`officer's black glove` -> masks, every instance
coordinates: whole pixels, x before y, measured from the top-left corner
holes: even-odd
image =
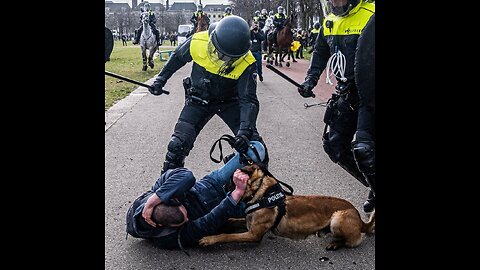
[[[166,81],[161,77],[157,77],[152,85],[152,87],[148,88],[149,92],[152,94],[157,96],[163,94],[163,88],[166,83]]]
[[[306,81],[300,85],[302,86],[300,87],[298,87],[298,91],[301,96],[305,98],[312,97],[312,96],[314,97],[313,91],[311,90],[315,87],[308,81]]]
[[[249,144],[250,142],[248,138],[244,135],[236,135],[234,139],[233,147],[237,152],[242,153],[246,153],[248,150]]]

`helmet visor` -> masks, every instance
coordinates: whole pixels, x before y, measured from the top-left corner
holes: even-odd
[[[233,65],[233,63],[239,59],[238,57],[232,57],[225,54],[216,49],[211,39],[210,39],[207,46],[208,50],[208,56],[211,61],[212,62],[217,66],[219,67],[219,73],[220,73]]]
[[[327,11],[328,13],[332,13],[337,16],[343,16],[347,15],[354,6],[354,4],[350,2],[355,2],[357,1],[341,0],[330,0],[328,1],[327,2]]]

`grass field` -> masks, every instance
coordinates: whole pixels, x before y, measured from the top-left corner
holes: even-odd
[[[147,71],[142,71],[142,66],[143,66],[140,46],[136,45],[132,45],[131,41],[128,41],[128,46],[122,46],[122,41],[115,41],[114,47],[110,57],[110,61],[105,63],[105,70],[140,82],[144,82],[155,76],[159,73],[165,62],[160,61],[157,57],[154,61],[155,65],[154,69],[148,68]],[[139,86],[128,82],[105,75],[105,110],[107,110],[117,102],[127,96]],[[171,42],[166,42],[160,47],[160,51],[166,50],[170,50],[174,47],[168,46]]]

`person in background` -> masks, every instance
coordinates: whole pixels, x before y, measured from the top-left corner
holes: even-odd
[[[232,15],[232,11],[231,7],[226,7],[225,10],[223,17],[226,17]]]
[[[149,2],[147,1],[142,2],[144,3],[142,10],[142,14],[140,18],[140,21],[141,25],[135,32],[135,38],[133,42],[131,43],[135,44],[139,44],[141,33],[142,35],[143,27],[142,16],[145,16],[144,15],[149,17],[149,24],[156,38],[157,42],[159,46],[161,45],[160,40],[160,34],[156,26],[156,20],[155,13],[151,10],[151,6]]]
[[[313,47],[315,43],[317,37],[320,30],[320,22],[316,22],[314,25],[314,27],[311,31],[310,33],[310,37],[309,46],[312,48],[309,51],[309,53],[312,53],[313,51]]]
[[[205,20],[206,21],[207,29],[210,23],[210,19],[208,16],[204,11],[203,13],[203,8],[201,4],[198,4],[197,7],[197,11],[193,13],[193,14],[190,20],[193,23],[195,31],[199,30],[198,29],[198,24],[201,20]]]
[[[262,43],[265,39],[265,35],[263,31],[261,29],[259,25],[259,22],[254,21],[250,29],[250,33],[251,45],[250,50],[256,60],[257,70],[256,74],[257,74],[260,81],[263,81],[262,62]]]

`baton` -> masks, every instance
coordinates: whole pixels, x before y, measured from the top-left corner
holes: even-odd
[[[310,104],[304,103],[305,110],[306,109],[310,107],[317,106],[322,106],[326,107],[327,102],[320,102],[322,103],[318,103]]]
[[[266,67],[273,71],[277,74],[281,76],[281,77],[285,79],[297,87],[302,88],[303,88],[300,84],[295,81],[279,70],[275,68],[275,67],[270,64],[267,64]],[[312,98],[315,98],[315,94],[312,93]]]
[[[149,89],[152,89],[153,87],[149,85],[145,84],[141,82],[136,81],[132,79],[130,79],[126,77],[106,71],[105,70],[105,74],[116,78],[124,80],[131,83],[139,85],[145,87]],[[162,89],[161,91],[165,94],[170,94],[170,92]]]

